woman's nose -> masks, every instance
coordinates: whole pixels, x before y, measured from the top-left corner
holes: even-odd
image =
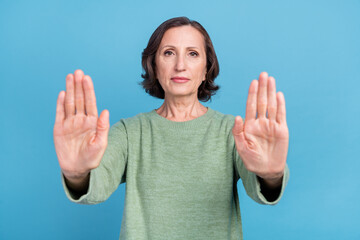
[[[180,55],[178,55],[176,59],[175,70],[178,71],[185,71],[186,69],[186,65],[185,61],[186,61],[184,56]]]

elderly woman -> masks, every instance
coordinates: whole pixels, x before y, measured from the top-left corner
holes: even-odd
[[[274,78],[264,72],[250,85],[246,108],[246,116],[244,120],[239,116],[226,115],[200,104],[209,100],[219,87],[213,83],[219,72],[218,62],[211,40],[205,29],[198,22],[183,17],[167,20],[156,29],[142,55],[142,63],[144,70],[142,85],[147,93],[155,97],[164,99],[163,104],[157,109],[126,119],[121,119],[110,128],[109,113],[106,109],[98,116],[92,80],[79,69],[66,77],[66,92],[61,91],[58,97],[54,135],[54,141],[59,163],[62,171],[62,181],[67,197],[73,202],[85,204],[95,204],[106,200],[117,188],[121,183],[126,183],[125,207],[120,235],[120,239],[242,239],[242,230],[237,187],[237,181],[241,178],[247,194],[259,204],[276,204],[282,195],[289,175],[286,163],[289,136],[287,127],[284,95],[280,92],[276,93]]]

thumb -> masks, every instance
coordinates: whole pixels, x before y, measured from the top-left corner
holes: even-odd
[[[232,131],[234,138],[234,139],[238,152],[243,150],[244,149],[246,144],[244,132],[244,127],[243,120],[240,116],[236,116],[234,125]]]
[[[109,117],[109,111],[107,110],[103,110],[101,113],[97,123],[96,134],[96,143],[100,144],[104,144],[107,143],[108,134],[110,126]]]
[[[235,121],[232,132],[233,132],[234,137],[239,137],[237,136],[243,135],[243,121],[241,117],[240,116],[236,116],[235,119]]]

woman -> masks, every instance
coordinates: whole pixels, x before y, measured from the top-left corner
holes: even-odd
[[[145,71],[142,84],[146,92],[156,97],[165,99],[163,104],[157,109],[126,119],[122,119],[109,129],[109,112],[105,109],[98,118],[95,95],[91,78],[78,70],[66,77],[66,93],[61,91],[58,98],[54,137],[55,146],[62,173],[63,185],[68,198],[73,202],[87,204],[95,204],[106,200],[120,184],[126,182],[125,208],[119,239],[242,239],[241,219],[237,191],[237,181],[241,178],[248,195],[260,204],[275,204],[279,201],[288,179],[288,170],[286,163],[289,133],[286,123],[284,95],[276,92],[274,78],[268,76],[265,72],[260,74],[259,80],[255,80],[250,84],[245,121],[239,116],[225,115],[199,103],[209,100],[219,87],[213,83],[219,71],[218,62],[210,39],[205,29],[198,23],[183,17],[168,20],[159,26],[152,35],[143,54],[142,64]]]

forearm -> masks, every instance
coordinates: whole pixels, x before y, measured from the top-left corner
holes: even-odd
[[[281,190],[282,186],[283,176],[279,177],[281,178],[271,179],[264,179],[258,176],[257,177],[260,183],[261,192],[268,201],[274,201],[279,197]]]
[[[66,184],[69,189],[70,190],[81,196],[82,195],[87,193],[89,185],[90,176],[90,172],[84,177],[72,178],[66,177],[65,173],[64,175],[64,179]]]

